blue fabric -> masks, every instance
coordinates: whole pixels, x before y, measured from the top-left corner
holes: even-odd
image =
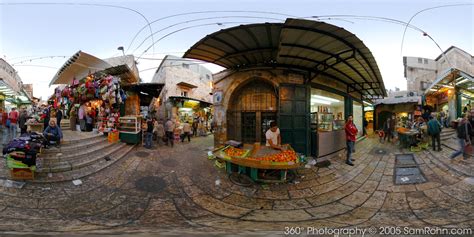
[[[347,157],[346,162],[351,162],[351,159],[350,161],[353,151],[354,151],[355,143],[354,141],[346,141],[347,149]]]
[[[58,137],[61,139],[63,138],[63,135],[61,129],[57,126],[53,128],[50,126],[49,126],[44,130],[43,134],[45,137],[49,133],[53,134],[53,136]]]
[[[152,143],[153,133],[149,132],[147,132],[145,136],[145,147],[150,148],[152,147]]]
[[[458,139],[459,147],[460,145],[460,150],[453,153],[450,157],[450,158],[454,158],[459,155],[462,154],[463,154],[463,155],[465,159],[468,155],[464,152],[464,149],[466,145],[466,141],[463,139]]]

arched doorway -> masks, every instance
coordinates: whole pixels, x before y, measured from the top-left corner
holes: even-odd
[[[231,96],[227,113],[227,132],[229,140],[234,140],[241,141],[245,143],[265,142],[265,132],[268,130],[270,122],[277,119],[277,94],[273,85],[261,79],[258,78],[251,80],[236,90]]]

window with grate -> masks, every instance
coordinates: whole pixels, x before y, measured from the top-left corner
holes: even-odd
[[[418,58],[418,63],[422,63],[422,61],[423,63],[422,58]]]

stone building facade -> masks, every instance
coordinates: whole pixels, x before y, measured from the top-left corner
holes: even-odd
[[[175,56],[167,55],[163,60],[156,72],[152,80],[152,82],[165,84],[158,99],[154,101],[152,105],[156,111],[158,119],[174,118],[176,115],[179,109],[170,98],[177,97],[182,97],[204,102],[211,104],[212,102],[212,72],[208,69],[192,60],[180,58]]]
[[[404,74],[407,81],[407,91],[416,92],[421,96],[429,86],[437,78],[444,72],[449,69],[452,68],[458,69],[474,76],[474,57],[465,51],[454,46],[450,46],[444,53],[439,55],[436,59],[430,59],[418,57],[403,57],[404,69]]]

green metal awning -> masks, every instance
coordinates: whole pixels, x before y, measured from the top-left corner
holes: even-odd
[[[278,67],[301,71],[308,76],[307,84],[320,75],[343,83],[348,86],[348,92],[356,91],[361,93],[364,100],[369,100],[386,96],[386,92],[380,71],[374,57],[370,51],[360,39],[350,32],[342,28],[322,22],[298,19],[288,19],[283,23],[267,23],[243,25],[222,30],[206,36],[193,46],[185,53],[183,57],[196,59],[216,64],[226,68],[236,70],[261,67],[277,68]]]
[[[428,96],[439,93],[442,89],[450,89],[457,88],[463,91],[466,91],[470,93],[474,93],[474,77],[468,73],[456,68],[449,68],[442,72],[429,87],[425,90],[424,94]]]

